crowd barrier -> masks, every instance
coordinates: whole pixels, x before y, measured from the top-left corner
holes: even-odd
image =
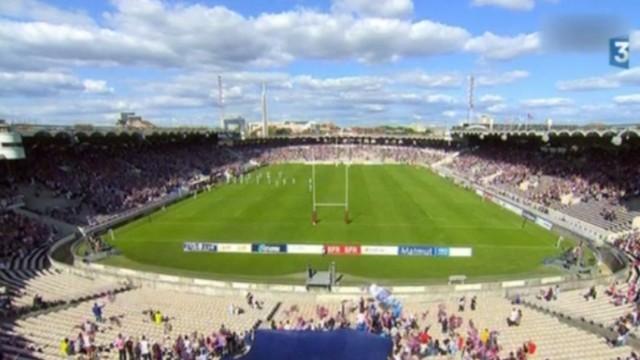
[[[134,286],[139,286],[209,295],[242,295],[249,291],[258,293],[275,295],[284,293],[307,294],[306,287],[302,285],[262,282],[257,281],[253,282],[232,281],[221,279],[208,279],[171,275],[130,269],[77,261],[72,265],[61,262],[51,257],[52,266],[58,270],[87,278],[126,282]],[[391,291],[399,297],[416,296],[433,297],[473,293],[488,293],[506,295],[535,293],[541,289],[557,284],[564,290],[580,289],[594,285],[607,285],[614,279],[619,279],[624,276],[624,272],[613,275],[592,277],[582,277],[578,275],[554,276],[536,278],[499,281],[483,281],[465,284],[422,285],[390,286]],[[363,286],[334,286],[331,293],[308,294],[313,296],[337,297],[352,296],[361,296],[365,291]],[[375,283],[372,279],[369,283]]]

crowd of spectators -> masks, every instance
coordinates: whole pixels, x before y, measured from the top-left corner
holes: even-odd
[[[58,201],[34,211],[75,224],[94,224],[105,220],[111,215],[138,207],[186,188],[207,185],[218,179],[226,171],[241,172],[243,164],[251,160],[261,164],[277,162],[315,159],[321,161],[340,159],[344,160],[402,162],[411,163],[430,163],[440,159],[446,154],[444,150],[402,146],[364,145],[337,146],[333,145],[281,146],[258,144],[226,148],[205,137],[177,137],[150,141],[137,138],[122,140],[96,140],[77,143],[60,141],[42,141],[27,146],[27,159],[11,170],[11,180],[0,184],[1,194],[15,194],[18,184],[33,187],[35,199],[47,192],[47,196],[65,200],[62,207]]]
[[[75,357],[89,359],[103,358],[107,356],[124,360],[152,359],[157,360],[170,359],[193,360],[204,360],[237,354],[245,352],[252,340],[253,333],[249,330],[240,334],[230,330],[223,325],[219,329],[208,334],[194,332],[190,334],[174,334],[171,324],[173,319],[157,309],[144,310],[142,314],[145,322],[162,328],[163,337],[156,339],[151,339],[144,335],[140,336],[131,336],[121,333],[110,343],[106,344],[96,341],[96,334],[103,331],[105,327],[121,327],[120,317],[116,316],[104,317],[103,309],[116,299],[113,295],[103,302],[96,302],[92,308],[92,313],[94,320],[85,319],[73,328],[78,331],[76,335],[62,339],[59,344],[59,353],[64,358]]]
[[[314,145],[310,146],[294,146],[273,148],[258,155],[257,160],[262,163],[271,163],[301,161],[333,161],[337,160],[347,162],[351,161],[362,162],[383,162],[417,164],[430,164],[438,161],[445,157],[447,151],[438,149],[429,149],[410,146],[362,145],[349,145],[345,146],[329,145]]]
[[[159,198],[188,185],[202,176],[210,175],[228,160],[228,155],[214,146],[207,144],[183,144],[169,143],[153,146],[143,142],[135,145],[128,144],[120,146],[101,146],[89,144],[82,146],[59,148],[38,148],[31,158],[34,163],[34,179],[69,200],[78,200],[75,207],[70,209],[71,213],[90,222],[95,216],[110,214],[136,207]]]
[[[640,232],[634,232],[615,240],[614,245],[628,256],[630,263],[628,276],[626,281],[613,281],[606,289],[604,293],[609,299],[610,302],[616,306],[631,304],[631,310],[624,315],[615,320],[613,327],[616,335],[608,341],[615,346],[625,345],[632,329],[636,329],[640,323],[640,236]],[[593,286],[587,295],[596,298],[596,292]],[[586,295],[584,299],[589,299]]]
[[[477,307],[477,297],[470,298],[460,297],[458,305],[458,313],[448,310],[445,304],[439,304],[437,316],[438,329],[432,329],[432,324],[425,324],[428,312],[420,314],[397,314],[372,299],[360,298],[359,302],[343,301],[340,309],[333,313],[323,306],[316,306],[315,318],[305,318],[298,315],[299,309],[294,305],[284,311],[288,318],[295,320],[271,321],[270,329],[282,331],[298,331],[302,330],[325,331],[350,328],[390,338],[393,343],[392,360],[420,359],[435,356],[449,356],[465,360],[476,359],[498,360],[503,349],[498,340],[499,332],[485,328],[478,328],[470,317],[467,321],[466,332],[463,330],[464,320],[462,316],[467,305],[469,314],[473,314]],[[511,351],[506,359],[523,360],[535,354],[537,345],[532,341],[527,341],[521,348]],[[515,310],[516,318],[509,316],[506,320],[510,326],[519,326],[522,319],[522,311]]]
[[[585,203],[593,201],[606,204],[599,212],[602,217],[613,222],[616,218],[614,208],[619,206],[626,200],[640,195],[640,157],[633,151],[616,151],[598,148],[557,148],[516,145],[507,142],[486,143],[472,151],[463,152],[448,166],[475,183],[484,181],[488,184],[518,192],[529,200],[545,206],[560,205],[565,195]]]
[[[122,360],[146,359],[161,360],[165,359],[206,360],[211,358],[243,353],[250,343],[252,334],[250,331],[240,335],[222,326],[209,334],[196,333],[181,335],[174,335],[167,331],[162,339],[151,339],[144,336],[136,337],[119,334],[111,344],[101,345],[97,344],[95,337],[101,326],[109,326],[88,320],[76,327],[79,331],[76,337],[61,339],[59,351],[62,357],[80,357],[88,359],[98,359],[107,354],[112,354]]]
[[[50,227],[30,218],[12,211],[0,212],[0,269],[7,266],[12,257],[18,257],[25,254],[30,250],[47,243],[53,239],[55,235],[55,229]]]
[[[65,206],[55,206],[39,209],[41,213],[76,224],[87,224],[97,222],[101,217],[137,207],[188,186],[202,178],[216,174],[223,166],[233,163],[233,158],[230,153],[222,150],[213,142],[200,139],[190,141],[186,139],[167,139],[148,142],[143,139],[125,141],[72,143],[53,141],[33,144],[27,148],[27,159],[15,165],[11,172],[16,180],[12,181],[13,187],[0,184],[4,192],[15,192],[15,183],[20,182],[38,189],[35,193],[36,199],[42,192],[40,188],[46,189],[53,197],[67,200]]]

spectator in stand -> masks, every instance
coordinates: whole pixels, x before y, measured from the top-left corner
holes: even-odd
[[[151,360],[151,352],[149,343],[145,336],[143,335],[139,343],[140,353],[142,359],[145,360]]]
[[[126,360],[126,341],[122,334],[118,334],[117,338],[116,339],[113,344],[115,349],[118,351],[118,356],[119,360]]]
[[[103,316],[102,318],[103,311],[103,307],[104,309],[105,305],[100,305],[96,302],[93,306],[92,308],[92,312],[97,323],[102,323],[103,321]]]
[[[583,295],[584,299],[587,301],[591,299],[596,300],[597,295],[597,291],[595,285],[593,286],[591,286],[587,293]]]

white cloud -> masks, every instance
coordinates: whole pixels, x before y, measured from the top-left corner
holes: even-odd
[[[489,74],[485,74],[481,75],[475,77],[475,81],[476,85],[481,86],[493,86],[509,84],[529,77],[530,76],[529,72],[522,70],[515,70],[502,73]]]
[[[629,95],[622,95],[614,97],[614,102],[619,105],[636,105],[640,104],[640,94],[633,94]]]
[[[471,38],[467,42],[464,47],[466,51],[478,54],[487,59],[500,60],[505,60],[514,58],[520,56],[538,52],[540,48],[540,38],[538,33],[520,34],[512,37],[506,36],[500,36],[496,35],[491,32],[485,32],[483,35]]]
[[[13,97],[22,96],[38,96],[53,95],[71,91],[91,93],[95,94],[102,93],[112,92],[105,81],[88,79],[82,80],[71,74],[63,72],[47,71],[45,72],[0,72],[0,94]]]
[[[513,37],[496,35],[488,32],[473,39],[466,29],[427,19],[414,20],[404,16],[412,13],[413,3],[409,0],[387,0],[374,2],[362,0],[336,0],[330,12],[302,8],[278,13],[263,13],[253,17],[248,17],[222,6],[165,2],[158,0],[113,0],[114,9],[103,14],[104,20],[98,24],[84,14],[60,10],[33,0],[9,0],[1,4],[8,15],[17,14],[20,18],[10,17],[0,20],[0,65],[6,69],[43,68],[54,66],[95,65],[136,65],[185,68],[232,69],[282,66],[298,59],[355,60],[368,63],[395,61],[409,57],[424,57],[463,51],[479,54],[482,58],[503,60],[537,51],[539,44],[538,34],[521,34]]]
[[[60,64],[69,65],[91,62],[106,64],[114,63],[127,64],[134,64],[144,62],[152,62],[158,64],[166,64],[177,61],[178,57],[173,51],[162,44],[127,35],[107,29],[87,29],[66,25],[58,25],[41,22],[20,22],[0,20],[0,52],[21,58],[25,61],[33,60],[42,61],[56,61]],[[0,65],[4,61],[0,57]]]
[[[564,81],[560,81],[556,83],[556,88],[561,91],[585,91],[596,90],[609,89],[616,88],[620,86],[619,82],[614,79],[610,77],[592,77],[580,79]]]
[[[458,112],[451,110],[446,110],[448,111],[443,111],[442,114],[445,117],[450,118],[454,118],[458,116]]]
[[[425,101],[429,104],[449,104],[449,105],[457,103],[457,99],[449,95],[443,94],[429,94],[431,95],[427,95]]]
[[[2,0],[0,3],[0,15],[15,18],[28,19],[56,24],[73,24],[81,26],[91,26],[95,24],[92,18],[81,12],[75,12],[65,11],[36,0]]]
[[[385,106],[380,104],[365,104],[361,106],[360,107],[367,112],[373,113],[384,112],[385,110]]]
[[[275,48],[292,58],[339,59],[355,59],[362,62],[374,62],[395,61],[403,57],[418,56],[426,56],[447,53],[459,50],[470,36],[465,29],[426,20],[416,22],[387,18],[356,18],[346,15],[334,15],[303,10],[276,14],[265,14],[257,18],[255,25],[258,31],[274,41]]]
[[[614,75],[614,79],[618,80],[621,84],[630,85],[640,85],[640,67],[634,67],[629,69],[623,70]]]
[[[501,103],[497,104],[495,104],[488,107],[487,107],[486,111],[493,114],[501,114],[505,113],[508,108],[509,107],[505,104]]]
[[[636,50],[636,51],[640,50],[640,30],[635,30],[631,32],[630,37],[630,46],[631,50]]]
[[[600,90],[605,90],[617,88],[626,85],[640,85],[640,67],[635,67],[630,69],[622,70],[617,73],[571,80],[560,81],[555,84],[559,91],[577,91]]]
[[[493,94],[486,94],[481,96],[478,100],[480,104],[484,104],[488,105],[500,103],[504,102],[504,98],[502,96]]]
[[[395,61],[405,57],[428,56],[460,51],[471,35],[465,29],[425,19],[416,21],[393,16],[410,12],[413,2],[406,0],[387,0],[382,3],[356,0],[342,0],[341,4],[359,9],[358,14],[339,12],[323,12],[303,8],[277,13],[263,13],[253,17],[247,17],[221,6],[209,6],[198,4],[176,4],[154,0],[129,1],[114,0],[114,10],[105,13],[103,22],[99,24],[83,20],[85,15],[60,11],[56,15],[55,8],[30,0],[23,2],[10,0],[3,4],[7,14],[20,14],[21,18],[10,17],[0,20],[0,51],[5,55],[0,61],[6,67],[33,63],[32,67],[45,67],[53,65],[149,65],[167,67],[204,67],[224,69],[252,66],[268,67],[283,65],[300,58],[315,59],[354,59],[364,62]],[[376,17],[360,16],[364,13]]]
[[[315,90],[344,91],[356,90],[365,91],[376,91],[381,89],[388,81],[379,77],[369,77],[365,76],[361,77],[350,77],[328,78],[321,79],[306,75],[298,76],[292,79],[294,86],[297,85]]]
[[[396,76],[397,81],[422,87],[431,88],[439,88],[458,87],[462,85],[462,77],[458,74],[454,73],[436,74],[431,74],[420,70],[400,74]]]
[[[512,10],[523,11],[527,11],[533,9],[535,5],[535,0],[472,0],[472,6],[491,6],[500,7]]]
[[[102,80],[97,80],[87,79],[83,81],[84,91],[87,93],[100,94],[113,93],[114,89],[107,86],[107,82]]]
[[[386,17],[405,17],[410,15],[413,11],[413,0],[379,0],[375,1],[365,0],[334,0],[332,6],[332,10],[336,12],[352,12],[363,16]]]
[[[535,108],[548,108],[565,107],[573,105],[573,101],[571,99],[558,97],[552,97],[550,98],[540,98],[528,99],[521,101],[521,104],[526,107]]]

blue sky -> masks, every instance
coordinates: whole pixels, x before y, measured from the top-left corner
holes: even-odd
[[[640,109],[640,68],[633,65],[640,60],[640,17],[640,3],[632,0],[423,0],[274,0],[270,1],[52,0],[1,0],[0,11],[0,117],[15,122],[113,124],[120,111],[134,111],[160,125],[217,125],[220,114],[216,76],[224,77],[224,113],[228,116],[240,115],[253,122],[260,118],[260,85],[267,83],[270,121],[295,120],[332,121],[342,125],[415,124],[452,125],[467,119],[467,78],[473,74],[476,83],[474,103],[476,119],[488,116],[500,122],[519,122],[530,114],[536,122],[550,117],[557,123],[635,123]],[[622,35],[631,36],[631,69],[625,70],[609,66],[607,38]]]

